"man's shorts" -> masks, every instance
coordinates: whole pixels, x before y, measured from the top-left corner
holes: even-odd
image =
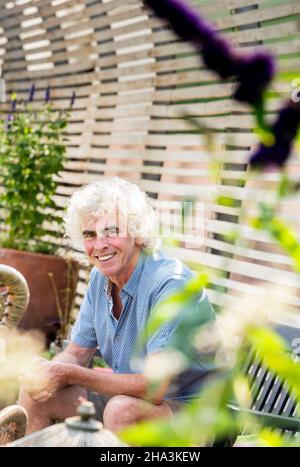
[[[103,415],[105,407],[108,402],[111,398],[111,396],[108,396],[102,395],[90,390],[88,390],[88,400],[94,403],[95,408],[96,412],[96,417],[99,421],[103,422]],[[165,400],[165,401],[170,407],[173,413],[175,413],[185,406],[187,402],[183,402],[176,400]]]
[[[96,412],[96,419],[102,422],[103,422],[103,415],[105,407],[107,403],[110,399],[112,397],[103,395],[90,390],[88,390],[88,400],[94,404]]]

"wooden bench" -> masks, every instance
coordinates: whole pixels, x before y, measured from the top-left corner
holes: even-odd
[[[293,395],[293,391],[284,381],[264,367],[263,363],[257,359],[256,354],[251,354],[245,363],[245,373],[248,375],[251,389],[252,399],[252,404],[250,410],[242,409],[233,403],[229,405],[230,410],[235,414],[242,414],[255,416],[259,424],[264,425],[272,429],[276,430],[292,439],[299,438],[300,426],[300,419],[297,415],[298,406]],[[280,336],[286,340],[295,359],[300,357],[300,329],[286,325],[274,326]],[[226,438],[215,443],[215,446],[229,446],[231,441]]]

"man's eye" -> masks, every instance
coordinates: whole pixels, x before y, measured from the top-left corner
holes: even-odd
[[[116,228],[111,228],[113,229],[109,229],[107,233],[108,236],[117,236],[118,234],[118,229]]]
[[[83,238],[87,240],[92,240],[90,239],[94,238],[94,235],[89,233],[83,233]]]

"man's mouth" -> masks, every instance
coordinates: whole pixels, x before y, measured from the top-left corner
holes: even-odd
[[[112,254],[100,256],[100,255],[98,256],[96,255],[93,257],[100,261],[103,262],[108,261],[116,255],[116,253],[112,253]]]

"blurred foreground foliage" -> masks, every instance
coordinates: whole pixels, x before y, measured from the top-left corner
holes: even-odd
[[[220,319],[221,326],[217,322],[203,323],[187,319],[182,321],[176,334],[176,339],[172,341],[172,349],[166,349],[166,355],[170,357],[166,364],[166,359],[160,362],[166,366],[161,379],[157,379],[157,372],[150,364],[147,373],[149,380],[149,392],[154,391],[166,376],[172,373],[172,367],[177,367],[174,358],[184,355],[186,366],[192,361],[192,354],[196,349],[210,354],[214,350],[218,366],[222,369],[218,374],[210,378],[198,397],[188,404],[172,418],[155,421],[145,421],[124,430],[120,434],[123,440],[129,444],[140,446],[176,446],[211,445],[214,441],[236,436],[247,427],[247,431],[255,431],[258,445],[271,446],[292,446],[295,442],[266,428],[252,413],[234,412],[228,407],[233,403],[246,410],[251,408],[251,389],[245,370],[245,363],[250,352],[280,379],[284,380],[287,386],[293,389],[295,400],[300,401],[300,366],[290,353],[286,342],[273,330],[267,327],[264,317],[256,324],[257,313],[247,314],[242,312],[234,318],[239,321],[239,326],[231,325],[230,312],[224,320]],[[189,306],[195,295],[195,290],[207,282],[207,274],[201,275],[180,292],[155,308],[149,328],[153,334],[165,322],[173,319]],[[228,339],[228,334],[232,335],[233,340]],[[160,361],[154,361],[155,365],[159,365]]]

